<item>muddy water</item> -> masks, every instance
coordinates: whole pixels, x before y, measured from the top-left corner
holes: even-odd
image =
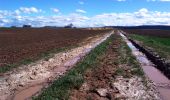
[[[154,82],[160,94],[162,99],[165,100],[170,100],[170,80],[165,76],[157,69],[155,68],[153,63],[148,60],[146,56],[137,49],[126,37],[126,36],[121,33],[120,34],[123,38],[129,47],[131,48],[132,52],[132,53],[137,59],[140,63],[143,69],[143,70],[145,73],[150,79],[151,80]]]
[[[51,72],[52,75],[53,73],[52,77],[44,80],[41,81],[43,82],[38,82],[38,84],[35,82],[33,82],[32,86],[30,86],[26,88],[16,92],[14,96],[10,99],[16,100],[20,100],[31,99],[29,98],[41,91],[41,89],[45,86],[47,86],[48,82],[52,82],[55,78],[62,75],[76,64],[80,59],[91,51],[91,50],[104,41],[109,37],[110,37],[110,35],[114,32],[110,32],[112,33],[106,35],[101,39],[91,45],[87,46],[83,49],[81,53],[73,57],[71,58],[73,59],[69,59],[63,63],[63,65],[59,67],[55,67]]]
[[[26,98],[29,99],[32,95],[36,93],[41,89],[44,87],[41,85],[35,85],[37,86],[33,86],[27,89],[23,90],[21,91],[23,92],[20,92],[15,96],[13,100],[25,100]]]

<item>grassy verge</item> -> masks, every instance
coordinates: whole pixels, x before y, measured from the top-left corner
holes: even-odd
[[[132,75],[136,75],[142,77],[144,76],[144,73],[142,69],[141,68],[139,63],[136,59],[132,54],[132,51],[131,50],[126,44],[123,40],[121,40],[121,44],[118,49],[118,52],[120,56],[119,55],[118,61],[119,65],[120,65],[128,66],[130,68],[130,72]],[[128,77],[126,73],[125,75],[125,69],[124,69],[120,67],[121,68],[118,68],[116,72],[121,75],[125,76],[123,77]]]
[[[72,48],[75,48],[77,46],[71,46],[69,47],[59,48],[51,50],[48,51],[40,54],[36,57],[35,58],[31,58],[25,59],[19,62],[12,64],[10,64],[3,66],[0,67],[0,73],[4,73],[13,69],[14,68],[16,68],[22,65],[27,65],[35,62],[36,61],[40,60],[41,59],[47,60],[52,57],[53,57],[55,53],[57,53],[68,50]]]
[[[37,97],[32,98],[35,100],[67,100],[69,97],[69,93],[72,89],[77,88],[78,88],[82,85],[85,80],[84,80],[83,76],[85,72],[88,68],[92,68],[96,66],[98,63],[99,62],[98,59],[100,56],[104,55],[109,45],[113,40],[114,35],[113,37],[113,35],[110,37],[105,41],[99,45],[94,49],[81,61],[71,70],[64,76],[54,81],[52,85],[51,85],[46,89]]]
[[[164,38],[152,36],[145,36],[141,35],[131,34],[132,35],[128,35],[133,39],[139,41],[143,42],[142,43],[146,48],[149,47],[153,49],[153,51],[157,52],[161,57],[165,58],[170,59],[170,38]]]

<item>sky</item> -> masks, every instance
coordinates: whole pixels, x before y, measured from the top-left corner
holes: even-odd
[[[71,23],[75,26],[78,27],[90,27],[113,26],[126,26],[149,25],[170,25],[170,0],[0,0],[0,27],[21,26],[24,24],[31,25],[35,27],[50,26],[63,26],[67,25]]]

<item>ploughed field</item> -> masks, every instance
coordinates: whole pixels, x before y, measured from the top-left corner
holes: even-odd
[[[170,30],[166,30],[154,29],[123,29],[123,31],[124,31],[131,34],[136,34],[143,35],[156,36],[170,38]]]
[[[81,41],[88,38],[93,36],[102,34],[107,32],[111,30],[98,30],[78,29],[64,29],[36,28],[18,28],[14,29],[8,28],[10,29],[0,29],[0,67],[9,66],[23,61],[26,63],[33,60],[34,60],[41,56],[40,55],[50,51],[53,50],[62,50],[66,48],[70,48],[73,47],[78,46]]]

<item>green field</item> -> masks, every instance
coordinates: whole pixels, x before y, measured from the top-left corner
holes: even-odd
[[[131,34],[128,36],[134,40],[136,40],[140,42],[144,47],[152,49],[152,50],[162,57],[167,59],[170,60],[170,38],[165,38],[153,36],[147,36],[141,35]]]

